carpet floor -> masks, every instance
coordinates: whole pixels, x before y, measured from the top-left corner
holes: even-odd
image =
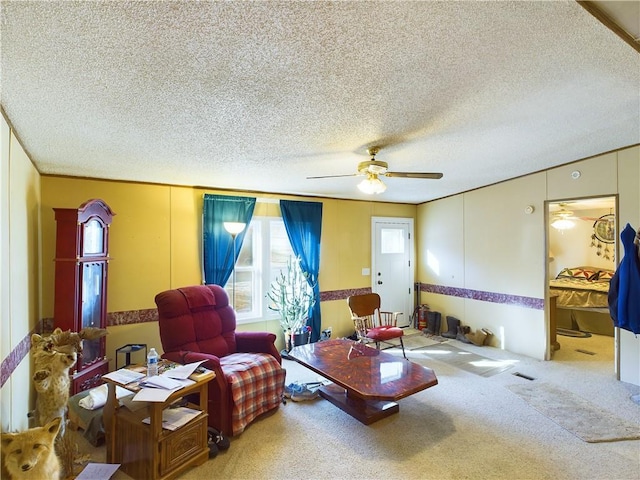
[[[549,384],[533,382],[529,384],[508,385],[510,390],[518,395],[532,407],[584,441],[592,443],[640,439],[640,426],[624,420],[611,413],[576,395],[561,388]]]
[[[448,343],[443,343],[435,345],[426,346],[416,351],[439,362],[446,363],[455,367],[481,376],[488,377],[501,373],[509,369],[514,365],[508,361],[491,359],[487,357],[457,347]]]

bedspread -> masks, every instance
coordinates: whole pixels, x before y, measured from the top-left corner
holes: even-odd
[[[274,357],[268,354],[254,353],[236,353],[220,358],[220,365],[231,386],[231,394],[233,399],[232,428],[234,436],[242,432],[248,424],[260,415],[278,406],[282,399],[286,372],[280,365]]]
[[[609,281],[590,281],[582,279],[572,278],[559,278],[549,282],[551,292],[557,297],[556,302],[557,306],[563,308],[608,308],[608,301]]]

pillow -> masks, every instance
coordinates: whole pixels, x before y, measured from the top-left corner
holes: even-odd
[[[614,271],[610,270],[599,270],[597,273],[597,280],[600,281],[610,281],[614,274]]]
[[[557,275],[556,279],[567,278],[581,279],[589,281],[597,279],[597,273],[596,269],[591,268],[587,267],[574,267],[570,268],[565,268]]]

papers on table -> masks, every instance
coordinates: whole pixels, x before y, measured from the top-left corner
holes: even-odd
[[[143,373],[128,369],[124,368],[103,375],[102,377],[111,380],[120,384],[125,385],[139,380],[146,376]]]
[[[163,375],[148,377],[139,383],[140,386],[146,388],[161,388],[169,390],[173,390],[178,389],[184,386],[181,382],[172,378]]]
[[[162,417],[162,428],[169,430],[176,430],[203,412],[185,407],[178,407],[176,408],[170,408],[163,410]],[[143,423],[150,424],[150,417],[143,419]]]
[[[169,369],[161,375],[176,379],[186,379],[203,363],[207,360],[203,360],[201,361],[192,363],[184,365],[179,365],[174,368]]]
[[[139,383],[141,390],[134,396],[133,401],[163,402],[175,391],[195,383],[194,381],[187,378],[171,378],[169,373],[181,367],[179,367],[165,372],[161,375],[157,376],[148,377]],[[183,373],[179,371],[178,376],[181,376]],[[195,370],[195,365],[191,371]]]
[[[150,387],[146,387],[141,383],[142,389],[133,397],[132,401],[164,402],[174,392],[184,387],[196,383],[192,380],[187,379],[185,380],[181,380],[165,379],[162,381],[155,380],[157,377],[150,377],[145,380],[145,384],[146,386],[151,379],[154,379],[155,386]],[[165,388],[157,385],[161,383],[165,383],[166,380],[172,380],[178,384],[178,386],[174,388]]]
[[[110,464],[92,463],[88,463],[84,469],[80,473],[76,478],[78,480],[107,480],[111,478],[114,473],[118,470],[120,464]]]
[[[133,398],[132,401],[151,402],[164,402],[174,391],[196,383],[188,378],[205,361],[200,361],[184,365],[179,365],[173,368],[170,368],[158,376],[146,377],[144,373],[125,368],[103,375],[103,377],[123,385],[128,385],[135,382],[140,389]]]

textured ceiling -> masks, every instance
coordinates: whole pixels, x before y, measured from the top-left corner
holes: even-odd
[[[574,1],[517,2],[145,2],[1,1],[1,101],[3,110],[40,173],[341,198],[372,199],[356,190],[359,177],[307,180],[307,176],[355,173],[369,146],[383,146],[377,158],[388,162],[392,171],[443,172],[442,180],[384,178],[388,191],[372,198],[380,201],[421,203],[634,144],[640,143],[640,54]]]

